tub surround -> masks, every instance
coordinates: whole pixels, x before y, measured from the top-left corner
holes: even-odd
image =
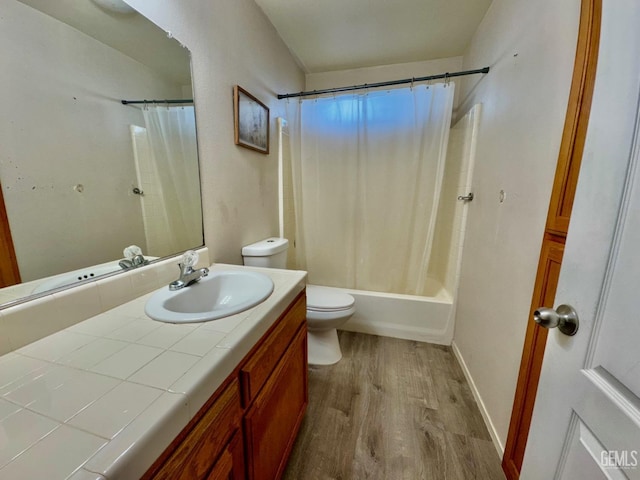
[[[172,325],[153,321],[144,315],[144,306],[149,293],[83,321],[75,322],[55,333],[0,357],[0,422],[8,440],[0,453],[0,478],[51,478],[94,479],[139,478],[189,422],[305,287],[306,272],[250,268],[270,276],[275,286],[273,294],[258,306],[225,319],[199,324]],[[72,300],[51,298],[20,305],[26,311],[24,321],[35,320],[55,304],[58,318],[74,304]],[[80,310],[88,313],[91,299],[102,299],[106,293],[99,285],[89,284],[79,289],[96,291],[90,295],[83,294]],[[123,295],[126,290],[134,290],[136,278],[124,274],[114,277],[122,280],[121,285],[108,288]],[[233,265],[213,265],[212,271],[248,268]],[[106,299],[97,303],[101,306],[111,304]],[[26,309],[31,303],[38,303],[33,310]],[[9,348],[16,337],[9,336]],[[163,275],[156,271],[155,280]]]

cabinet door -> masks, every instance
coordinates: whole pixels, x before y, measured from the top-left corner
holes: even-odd
[[[245,418],[245,436],[247,440],[248,476],[249,480],[275,480],[281,477],[299,429],[308,402],[307,389],[307,352],[306,327],[302,327],[292,342],[287,352],[283,357],[250,408]]]

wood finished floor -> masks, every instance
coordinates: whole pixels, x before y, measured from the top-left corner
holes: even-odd
[[[504,480],[499,458],[465,378],[449,347],[349,332],[339,332],[343,358],[337,365],[326,367],[309,367],[309,406],[283,478],[287,480],[365,480],[427,480]]]

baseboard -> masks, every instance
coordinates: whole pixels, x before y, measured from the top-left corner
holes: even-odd
[[[454,354],[463,372],[478,406],[493,443],[501,460],[504,454],[504,447],[501,442],[481,396],[475,384],[468,368],[454,340],[451,345]]]

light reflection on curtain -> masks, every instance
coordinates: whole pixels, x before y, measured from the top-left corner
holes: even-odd
[[[308,271],[311,283],[330,286],[406,294],[424,294],[438,202],[441,188],[454,93],[453,85],[440,84],[357,95],[347,95],[302,101],[288,101],[287,112],[290,128],[296,217],[297,265]]]
[[[150,252],[154,255],[168,254],[203,244],[200,184],[197,150],[194,107],[190,106],[171,107],[161,106],[147,106],[143,110],[153,165],[159,184],[154,187],[158,200],[156,208],[163,214],[158,217],[161,224],[158,228],[168,240],[168,252]]]

